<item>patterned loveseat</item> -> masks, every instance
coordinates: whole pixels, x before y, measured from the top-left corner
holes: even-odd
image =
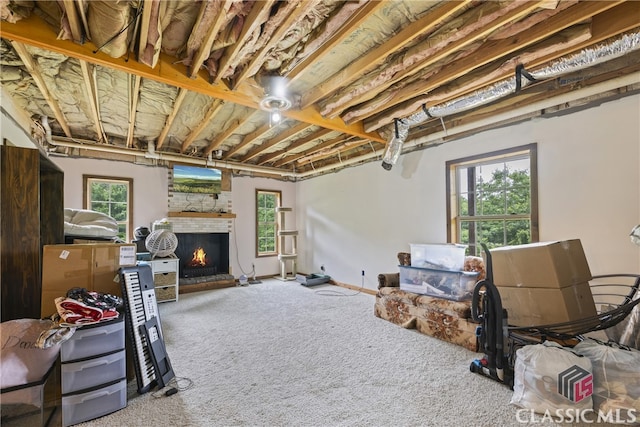
[[[462,346],[472,351],[479,351],[477,344],[476,331],[477,324],[471,319],[471,301],[453,301],[405,291],[399,288],[399,273],[384,273],[378,275],[378,289],[373,313],[378,317],[408,329],[415,329],[424,334]],[[410,265],[406,258],[408,254],[400,253],[398,257],[402,265]],[[482,275],[484,275],[484,270],[482,266]],[[466,263],[465,267],[470,264]]]

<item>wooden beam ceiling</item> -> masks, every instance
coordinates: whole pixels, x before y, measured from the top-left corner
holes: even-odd
[[[183,88],[179,88],[178,92],[171,111],[166,120],[163,128],[157,140],[156,145],[158,149],[162,147],[168,135],[172,125],[176,118],[176,117],[180,110],[182,104],[188,91]]]
[[[92,120],[96,131],[97,139],[101,141],[108,141],[102,124],[102,122],[100,115],[99,102],[95,78],[95,70],[93,66],[85,61],[79,60],[87,95],[87,102],[89,105],[91,112]]]
[[[368,71],[376,67],[392,53],[398,51],[420,36],[429,32],[449,16],[453,15],[467,5],[469,1],[452,1],[446,3],[434,11],[408,25],[388,41],[368,53],[320,84],[313,90],[302,96],[302,104],[303,108],[310,106],[319,100],[331,94],[341,87],[352,83]]]
[[[329,37],[311,53],[307,53],[303,59],[288,67],[288,71],[284,74],[287,79],[289,85],[293,83],[315,62],[329,52],[340,43],[375,13],[379,10],[384,3],[383,1],[367,1],[364,5],[360,7],[356,13],[352,15],[346,23],[340,26],[338,31],[331,33]],[[328,22],[327,26],[331,25]]]
[[[44,79],[39,67],[35,62],[25,45],[13,40],[12,45],[30,74],[47,103],[53,112],[56,119],[67,137],[71,137],[72,135],[66,119],[58,103],[51,94]]]
[[[489,22],[484,22],[485,16],[481,15],[478,20],[483,20],[483,24],[465,23],[465,26],[475,26],[474,30],[468,34],[446,44],[446,46],[430,54],[421,61],[414,63],[401,71],[391,74],[387,73],[387,78],[378,80],[372,87],[362,87],[355,96],[350,96],[348,100],[337,102],[328,107],[322,108],[322,114],[327,117],[336,117],[347,109],[362,102],[367,101],[399,81],[410,77],[429,66],[451,55],[455,52],[485,37],[505,25],[522,18],[541,5],[541,1],[528,1],[521,3],[513,3],[514,7],[510,10],[505,8],[498,10],[501,14]]]
[[[187,74],[185,66],[174,58],[163,53],[159,55],[158,65],[153,69],[137,61],[128,61],[124,58],[113,58],[101,51],[93,52],[97,49],[92,43],[88,41],[81,45],[69,41],[56,39],[55,34],[39,17],[33,15],[14,24],[3,24],[0,28],[0,36],[10,40],[27,44],[99,65],[139,76],[172,86],[185,89],[259,110],[259,100],[240,92],[231,90],[224,85],[209,84],[205,71],[198,73],[197,77],[192,79]],[[362,124],[346,125],[340,118],[328,119],[322,117],[316,109],[312,107],[300,109],[292,109],[282,112],[283,116],[299,121],[379,142],[385,141],[378,133],[370,134],[364,132]]]
[[[211,121],[220,111],[224,104],[223,100],[214,100],[204,117],[196,128],[189,135],[184,141],[181,148],[182,153],[186,152],[186,150],[201,133],[204,129]]]

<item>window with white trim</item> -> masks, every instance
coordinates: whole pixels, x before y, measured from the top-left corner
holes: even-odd
[[[260,190],[256,190],[256,253],[257,257],[266,256],[273,256],[278,254],[278,240],[277,236],[278,226],[276,208],[280,207],[281,199],[281,191]]]
[[[110,216],[115,219],[118,225],[118,238],[125,242],[130,242],[132,238],[133,181],[129,178],[110,177],[83,175],[84,199],[83,205],[84,209],[94,210]]]
[[[524,146],[446,162],[447,182],[448,242],[468,244],[468,255],[482,255],[480,243],[485,243],[490,249],[501,246],[523,244],[538,241],[537,162],[537,144],[531,144]]]

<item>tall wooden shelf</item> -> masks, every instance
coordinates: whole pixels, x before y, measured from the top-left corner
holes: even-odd
[[[291,280],[295,280],[297,272],[297,242],[298,230],[290,230],[286,228],[285,218],[286,214],[292,212],[292,208],[284,207],[277,207],[276,212],[278,215],[278,230],[277,234],[279,239],[279,248],[278,259],[280,263],[280,276],[276,276],[276,278],[284,281]],[[285,249],[287,239],[291,241],[290,250],[288,253]],[[287,262],[291,263],[291,275],[287,275]]]
[[[42,249],[44,245],[64,243],[63,172],[40,150],[11,146],[6,143],[0,147],[0,193],[1,197],[0,230],[2,237],[0,244],[1,321],[23,318],[40,318],[42,278]]]

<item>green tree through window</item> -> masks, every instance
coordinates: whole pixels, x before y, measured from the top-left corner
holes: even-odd
[[[256,244],[257,256],[269,256],[276,255],[278,251],[277,226],[277,221],[276,208],[280,206],[281,196],[280,191],[256,190]]]
[[[118,224],[118,238],[125,242],[129,242],[131,238],[131,216],[130,212],[132,207],[132,188],[133,184],[131,179],[123,178],[115,178],[84,176],[85,200],[84,208],[100,212],[110,216],[115,219]]]
[[[447,162],[447,209],[449,220],[448,241],[469,244],[469,254],[481,255],[480,243],[485,243],[490,248],[508,245],[516,245],[538,241],[537,216],[537,196],[536,145],[532,144],[527,146],[495,153]]]

